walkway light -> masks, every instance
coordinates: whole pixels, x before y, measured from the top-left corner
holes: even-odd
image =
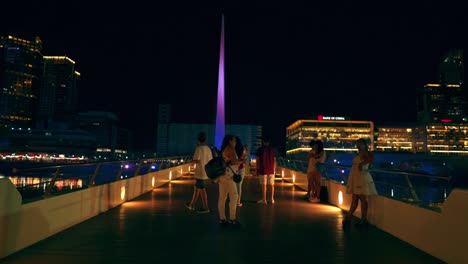
[[[122,201],[125,199],[125,186],[122,186],[121,188],[121,192],[120,197]]]
[[[152,187],[154,187],[155,183],[155,178],[153,175],[152,179],[151,184],[152,182]]]
[[[339,191],[338,196],[338,201],[339,205],[342,205],[343,203],[343,195],[342,191]]]

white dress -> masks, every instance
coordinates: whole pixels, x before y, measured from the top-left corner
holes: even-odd
[[[363,165],[361,170],[359,170],[359,163],[361,163],[361,158],[357,154],[352,161],[352,166],[349,174],[347,186],[347,194],[366,195],[376,195],[378,194],[372,177],[368,170],[368,164]]]

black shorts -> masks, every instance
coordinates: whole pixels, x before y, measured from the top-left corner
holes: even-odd
[[[201,179],[196,179],[195,187],[198,189],[204,189],[205,187],[205,180]]]

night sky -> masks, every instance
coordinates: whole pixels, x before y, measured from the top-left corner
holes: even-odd
[[[226,123],[263,125],[265,134],[270,135],[277,145],[284,144],[285,128],[296,120],[318,115],[346,116],[356,120],[373,120],[377,125],[384,122],[411,122],[416,120],[415,97],[417,88],[429,82],[437,82],[437,66],[449,48],[467,49],[468,22],[465,8],[455,6],[437,6],[427,3],[411,6],[360,6],[335,2],[328,4],[286,1],[281,5],[249,2],[249,4],[222,2],[197,6],[179,1],[169,5],[156,2],[127,1],[122,4],[79,1],[11,1],[1,4],[0,33],[24,37],[37,35],[43,40],[43,55],[67,55],[76,62],[76,70],[81,73],[79,110],[111,111],[118,115],[122,126],[135,130],[137,147],[154,148],[157,123],[157,106],[161,103],[173,104],[176,122],[214,122],[218,71],[221,13],[225,14]]]

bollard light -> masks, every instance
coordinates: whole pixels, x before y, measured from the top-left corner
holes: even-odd
[[[122,186],[121,189],[121,193],[120,195],[122,202],[125,198],[125,186]]]
[[[342,191],[339,191],[338,195],[338,199],[339,205],[342,205],[343,203],[343,195]]]

